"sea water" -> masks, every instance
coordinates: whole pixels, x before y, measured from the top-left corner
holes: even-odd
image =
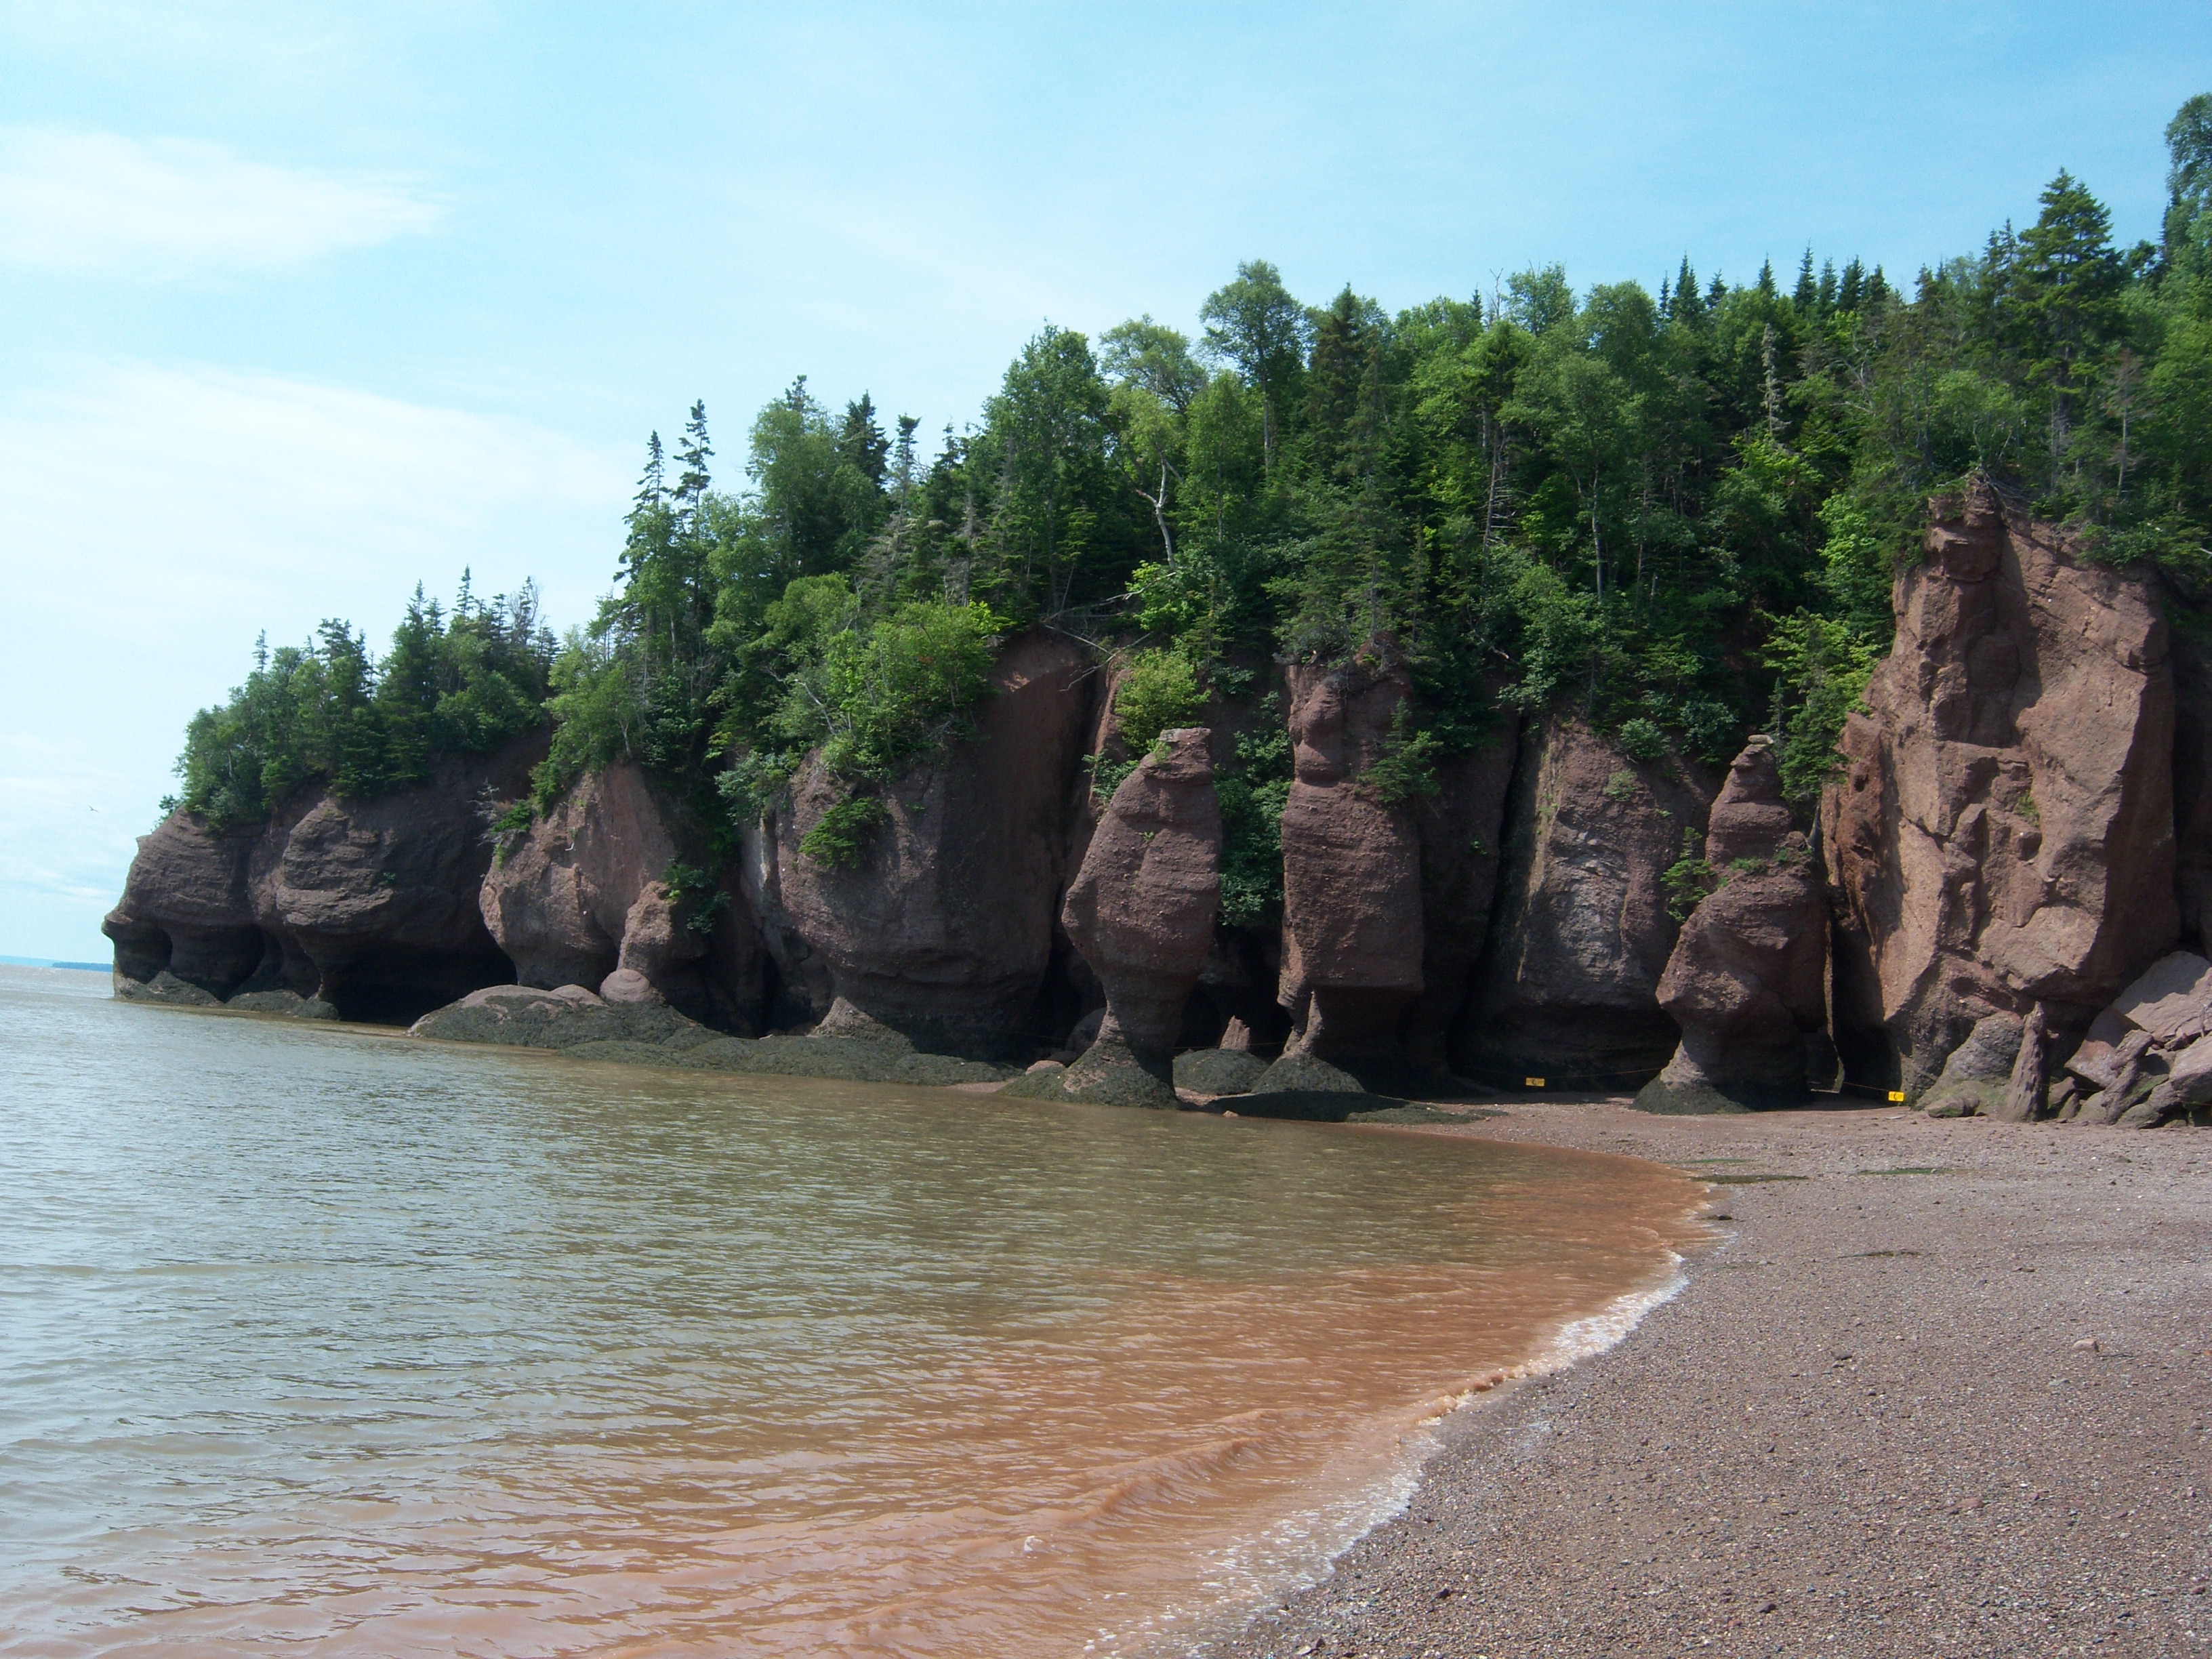
[[[1668,1285],[1697,1188],[1632,1160],[1383,1129],[1010,1102],[968,1092],[648,1070],[112,1002],[99,975],[0,968],[0,1655],[770,1655],[1034,1656],[1182,1653],[1285,1590],[1405,1498],[1431,1422],[1468,1391],[1607,1340]]]

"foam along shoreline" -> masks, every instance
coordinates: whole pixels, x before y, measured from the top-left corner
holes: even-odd
[[[1674,1299],[1686,1284],[1681,1254],[1668,1249],[1661,1281],[1623,1292],[1593,1313],[1566,1319],[1519,1362],[1498,1367],[1450,1394],[1416,1401],[1369,1420],[1365,1432],[1342,1443],[1334,1462],[1313,1478],[1318,1502],[1213,1552],[1212,1599],[1202,1605],[1170,1605],[1137,1625],[1113,1632],[1101,1652],[1134,1654],[1214,1652],[1213,1641],[1192,1645],[1189,1632],[1235,1631],[1326,1588],[1346,1553],[1404,1517],[1425,1490],[1434,1462],[1498,1420],[1496,1412],[1520,1389],[1607,1351],[1626,1340],[1652,1311]],[[1701,1202],[1680,1212],[1686,1230],[1694,1230]]]
[[[1714,1245],[1689,1252],[1676,1283],[1571,1359],[1437,1422],[1439,1442],[1400,1508],[1337,1557],[1328,1577],[1204,1651],[1216,1659],[1382,1653],[1610,1655],[1626,1651],[1899,1654],[2053,1651],[2181,1652],[2212,1638],[2212,1486],[2203,1472],[2211,1412],[2212,1139],[2189,1132],[1930,1119],[1898,1109],[1680,1118],[1634,1113],[1620,1099],[1524,1104],[1459,1133],[1643,1156],[1713,1181]]]

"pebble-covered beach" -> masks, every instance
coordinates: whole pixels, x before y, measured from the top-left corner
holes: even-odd
[[[1898,1108],[1670,1119],[1587,1101],[1517,1104],[1461,1133],[1586,1147],[1675,1163],[1712,1179],[1715,1242],[1686,1263],[1684,1288],[1611,1352],[1456,1413],[1409,1510],[1340,1558],[1332,1576],[1217,1650],[1222,1659],[1477,1659],[1541,1655],[2179,1655],[2212,1651],[2212,1133],[1929,1120]]]

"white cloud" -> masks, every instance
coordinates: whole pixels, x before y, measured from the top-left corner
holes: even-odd
[[[66,384],[9,396],[0,417],[0,706],[11,711],[0,733],[0,950],[79,957],[98,951],[97,921],[119,891],[134,836],[152,827],[188,717],[244,677],[255,634],[297,643],[325,617],[349,617],[380,647],[416,580],[447,596],[465,565],[484,597],[539,577],[556,623],[587,620],[591,599],[608,585],[629,488],[629,463],[553,430],[468,411],[277,377],[122,362],[82,368]]]
[[[0,259],[70,271],[117,270],[157,276],[287,269],[337,250],[371,246],[431,228],[439,216],[439,205],[404,183],[280,167],[248,160],[220,144],[178,138],[135,139],[111,133],[20,128],[0,131]]]

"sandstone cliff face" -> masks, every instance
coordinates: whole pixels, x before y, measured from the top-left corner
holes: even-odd
[[[695,1020],[749,1036],[761,1027],[765,957],[748,898],[734,879],[722,884],[720,900],[680,899],[662,878],[684,850],[673,816],[641,769],[624,762],[579,780],[485,873],[478,899],[483,920],[526,987],[580,986],[620,1005],[665,1000]]]
[[[1105,988],[1106,1014],[1094,1044],[1069,1073],[1063,1092],[1070,1097],[1176,1106],[1171,1064],[1190,995],[1212,950],[1218,900],[1222,826],[1206,728],[1169,730],[1116,790],[1098,823],[1060,910],[1062,926]]]
[[[1450,1049],[1487,939],[1498,887],[1506,807],[1519,756],[1520,719],[1509,715],[1485,745],[1438,766],[1437,793],[1417,799],[1413,809],[1420,849],[1423,926],[1422,990],[1401,1022],[1401,1036],[1410,1072],[1431,1077],[1449,1071]]]
[[[580,780],[486,871],[478,897],[483,921],[514,967],[518,983],[543,988],[576,984],[594,990],[617,968],[630,908],[677,857],[677,842],[641,768],[624,762]]]
[[[428,785],[366,803],[343,802],[320,790],[289,803],[266,823],[218,835],[179,813],[142,841],[120,905],[103,926],[118,945],[117,973],[135,983],[150,983],[163,971],[219,999],[286,991],[333,1006],[348,1018],[404,1018],[512,975],[477,910],[475,894],[491,858],[475,809],[479,791],[518,791],[543,748],[539,738],[520,741],[495,756],[446,761]]]
[[[2142,579],[2081,562],[2053,529],[2009,513],[1992,491],[1981,486],[1933,511],[1925,561],[1898,581],[1898,639],[1843,734],[1847,770],[1826,792],[1822,808],[1829,876],[1840,898],[1836,992],[1838,1024],[1885,1034],[1908,1092],[1926,1089],[1980,1020],[2045,1004],[2053,1032],[2080,1033],[2094,1014],[2177,938],[2172,760],[2174,707],[2165,627],[2154,596]]]
[[[1328,1060],[1395,1061],[1399,1019],[1423,988],[1425,941],[1419,832],[1410,805],[1384,801],[1370,775],[1386,755],[1397,712],[1412,695],[1412,682],[1393,641],[1378,637],[1350,663],[1332,669],[1295,664],[1288,672],[1290,724],[1295,771],[1281,822],[1284,890],[1283,951],[1279,1000],[1296,1028],[1288,1051]]]
[[[810,764],[793,780],[793,801],[755,842],[748,881],[788,981],[830,993],[836,1006],[815,1010],[842,1029],[856,1015],[934,1052],[987,1057],[1027,1051],[1031,1012],[1046,970],[1063,876],[1064,816],[1092,692],[1088,656],[1071,641],[1036,630],[1012,641],[994,672],[995,695],[977,714],[978,736],[917,763],[881,793],[885,813],[857,862],[828,868],[799,851],[804,836],[844,794],[843,786]]]
[[[1681,1040],[1666,1068],[1637,1098],[1645,1109],[1672,1112],[1722,1111],[1801,1103],[1808,1097],[1808,1043],[1821,1044],[1826,1024],[1828,913],[1822,885],[1804,836],[1794,831],[1769,741],[1759,737],[1737,757],[1711,811],[1705,840],[1705,860],[1725,884],[1703,899],[1685,922],[1656,991],[1659,1006],[1681,1028]]]
[[[1661,878],[1683,854],[1685,834],[1705,825],[1718,782],[1703,765],[1670,759],[1638,763],[1574,718],[1552,714],[1524,728],[1520,766],[1504,834],[1504,862],[1487,942],[1454,1045],[1454,1066],[1470,1077],[1510,1085],[1532,1074],[1556,1086],[1583,1081],[1621,1085],[1657,1071],[1671,1056],[1680,1033],[1657,1004],[1657,986],[1677,936]]]

